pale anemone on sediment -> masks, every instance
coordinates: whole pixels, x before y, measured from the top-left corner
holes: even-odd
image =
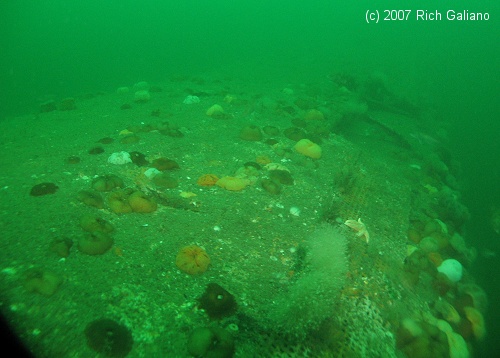
[[[121,165],[133,162],[129,153],[124,151],[120,151],[122,152],[118,152],[112,153],[108,159],[108,163],[113,164]]]

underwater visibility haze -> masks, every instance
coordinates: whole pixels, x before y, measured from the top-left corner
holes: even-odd
[[[9,333],[34,357],[491,357],[499,354],[500,308],[497,302],[500,294],[500,119],[499,6],[497,1],[423,1],[404,5],[399,1],[342,3],[334,0],[204,1],[32,1],[1,1],[0,42],[0,302],[4,339]]]

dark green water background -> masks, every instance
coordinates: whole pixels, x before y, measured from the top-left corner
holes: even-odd
[[[488,259],[480,257],[473,268],[480,284],[488,292],[490,300],[488,347],[484,353],[493,354],[498,347],[497,336],[500,332],[499,298],[500,294],[500,238],[489,225],[492,207],[500,207],[500,123],[499,2],[494,0],[482,1],[414,1],[405,6],[399,1],[358,1],[352,6],[340,1],[215,0],[209,1],[88,0],[84,1],[58,0],[49,1],[1,0],[0,5],[0,117],[36,112],[39,103],[52,94],[60,98],[100,90],[108,91],[143,80],[152,82],[165,80],[174,75],[200,75],[207,73],[277,81],[277,85],[291,81],[310,81],[340,70],[362,75],[378,71],[387,74],[393,89],[410,98],[435,107],[442,118],[449,123],[452,150],[461,163],[464,200],[472,215],[466,236],[467,241],[481,252],[487,248],[498,255]],[[462,21],[416,21],[414,16],[416,9],[439,10],[444,15],[448,9],[488,12],[491,20],[482,22]],[[410,20],[366,24],[365,10],[412,9]]]

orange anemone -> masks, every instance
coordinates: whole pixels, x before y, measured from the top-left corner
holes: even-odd
[[[176,266],[181,270],[191,275],[195,275],[200,274],[206,271],[210,263],[210,259],[207,253],[200,247],[195,245],[191,245],[182,248],[177,255],[176,260]]]
[[[236,177],[227,176],[222,178],[217,181],[216,185],[230,191],[240,191],[250,184],[250,182],[248,179]]]
[[[201,186],[214,186],[217,182],[219,179],[216,175],[212,174],[205,174],[201,176],[200,176],[197,181],[197,184]]]

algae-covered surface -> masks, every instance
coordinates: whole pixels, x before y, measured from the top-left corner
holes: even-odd
[[[91,321],[110,319],[127,328],[134,340],[129,353],[107,351],[102,355],[138,357],[188,357],[188,338],[197,327],[226,330],[236,357],[287,356],[396,356],[396,352],[414,349],[407,328],[411,321],[428,341],[427,348],[445,356],[450,349],[472,350],[476,340],[463,306],[482,309],[465,287],[477,287],[466,269],[473,259],[472,249],[456,243],[467,212],[457,198],[453,167],[443,143],[429,142],[421,133],[438,133],[439,124],[426,109],[374,103],[329,78],[314,84],[263,83],[206,77],[198,78],[181,77],[149,86],[149,99],[134,101],[135,89],[89,95],[74,97],[74,106],[0,121],[1,151],[0,197],[1,263],[1,312],[28,348],[39,357],[89,357],[97,355],[85,332]],[[78,248],[89,234],[81,227],[82,218],[90,216],[113,226],[112,246],[102,254],[88,255]],[[198,304],[209,283],[216,283],[233,295],[238,309],[214,320]],[[155,204],[151,212],[119,213],[110,206],[109,196],[122,190],[142,193],[144,199]],[[192,275],[179,269],[175,262],[180,249],[194,244],[206,252],[210,261],[207,271]],[[97,177],[115,175],[123,181],[123,187],[96,193],[105,200],[100,208],[83,203],[81,191],[90,191]],[[458,285],[437,274],[436,267],[447,258],[459,259],[466,271]],[[230,191],[218,185],[200,185],[197,180],[205,174],[243,179],[246,187]],[[291,127],[321,147],[321,158],[311,158],[295,149],[298,138],[289,139]],[[179,167],[163,171],[169,185],[154,180],[153,161],[162,157],[175,161]],[[116,152],[140,152],[147,162],[114,164],[107,159]],[[464,345],[451,348],[446,331],[427,328],[439,326],[438,319],[448,323]],[[458,321],[434,307],[443,299],[457,311]],[[259,127],[263,134],[259,140],[245,140],[242,129]],[[45,195],[31,195],[32,188],[39,183],[50,189]],[[224,109],[224,114],[209,116],[206,111],[217,103]],[[325,252],[321,267],[309,253]],[[345,243],[340,254],[333,252],[340,237]],[[187,96],[197,96],[193,103],[184,103]]]

